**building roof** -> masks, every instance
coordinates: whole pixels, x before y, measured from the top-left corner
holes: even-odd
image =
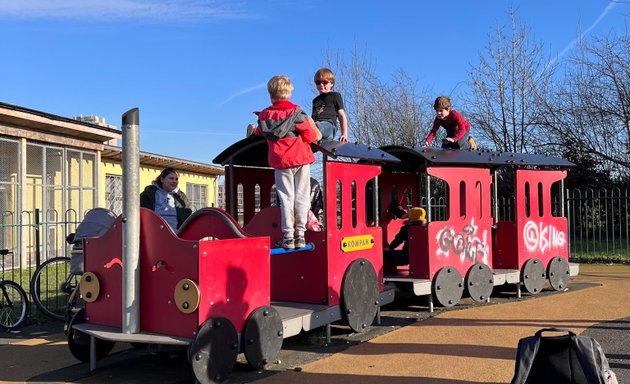
[[[217,176],[225,174],[223,168],[204,163],[160,155],[141,151],[139,154],[141,166],[151,166],[161,168],[172,167],[180,171],[183,171],[212,176]],[[122,148],[117,146],[105,145],[103,150],[101,153],[101,158],[105,159],[114,160],[122,162]]]
[[[104,143],[122,139],[122,132],[114,126],[93,123],[88,121],[65,117],[6,103],[0,102],[0,133],[35,140],[92,149],[101,151],[101,157],[106,159],[122,161],[122,148]],[[153,166],[160,168],[172,167],[184,171],[211,176],[224,175],[223,169],[212,165],[144,152],[140,152],[140,165]]]
[[[108,141],[121,139],[122,135],[121,131],[112,126],[105,126],[56,115],[22,107],[6,103],[0,102],[0,125],[9,128],[17,128],[31,131],[38,133],[55,135],[74,139],[82,141],[101,144]],[[37,134],[32,138],[37,139]]]

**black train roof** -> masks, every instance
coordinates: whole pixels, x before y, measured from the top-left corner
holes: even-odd
[[[250,136],[231,145],[213,159],[213,163],[224,165],[232,164],[233,165],[246,166],[269,167],[268,158],[268,146],[266,141],[263,137],[257,136]],[[328,141],[324,140],[317,144],[311,144],[313,150],[318,150],[330,157],[335,158],[344,158],[355,159],[362,162],[380,162],[384,163],[393,162],[401,162],[396,156],[377,148],[357,143],[345,143],[334,141]]]
[[[576,166],[573,163],[564,159],[547,155],[491,151],[487,150],[452,150],[425,148],[411,148],[393,145],[381,147],[382,150],[400,159],[400,164],[387,164],[382,167],[384,171],[414,172],[421,168],[432,165],[468,166],[479,167],[498,168],[507,166],[518,167],[557,168],[566,168]]]

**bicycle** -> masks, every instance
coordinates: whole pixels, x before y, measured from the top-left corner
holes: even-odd
[[[2,279],[0,279],[0,326],[6,329],[11,330],[16,329],[26,322],[29,310],[29,304],[26,292],[19,284],[13,281],[4,279],[5,264],[4,263],[4,256],[11,254],[13,256],[13,252],[8,249],[1,249],[0,254],[2,257]]]
[[[78,285],[81,274],[76,274],[71,272],[71,261],[70,257],[61,256],[48,259],[36,269],[32,277],[30,288],[32,299],[38,309],[45,315],[50,318],[58,320],[66,320],[68,314],[67,311],[76,298]]]

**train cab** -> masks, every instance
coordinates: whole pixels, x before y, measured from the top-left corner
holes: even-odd
[[[273,252],[271,260],[271,295],[273,304],[280,312],[285,325],[285,337],[325,325],[329,336],[331,322],[343,320],[356,332],[361,332],[374,321],[381,306],[394,301],[393,290],[384,288],[382,270],[382,231],[370,217],[375,201],[374,180],[381,174],[381,164],[400,161],[395,157],[379,149],[360,144],[323,141],[312,146],[322,154],[321,174],[324,209],[322,217],[323,225],[320,231],[307,230],[305,237],[310,247],[304,250]],[[213,162],[225,165],[226,209],[241,222],[245,231],[253,236],[269,236],[273,245],[282,237],[280,225],[280,210],[272,196],[274,181],[274,171],[267,163],[268,144],[262,137],[249,137],[234,144],[215,158]]]

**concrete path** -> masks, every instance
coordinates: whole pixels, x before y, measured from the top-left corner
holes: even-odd
[[[286,372],[261,380],[260,384],[279,383],[386,383],[391,384],[424,383],[510,383],[513,374],[517,343],[520,338],[532,335],[539,329],[545,327],[562,327],[571,329],[578,334],[594,326],[601,327],[600,323],[624,319],[617,322],[621,327],[619,337],[602,339],[604,351],[616,350],[613,368],[617,375],[620,383],[630,383],[630,312],[630,266],[616,267],[582,265],[579,276],[572,279],[569,285],[579,282],[602,284],[594,287],[497,305],[486,305],[459,311],[447,311],[427,320],[405,327],[339,353],[304,366],[300,372]]]
[[[390,384],[421,383],[509,383],[512,377],[518,340],[544,327],[564,327],[593,336],[601,343],[621,383],[630,383],[630,266],[580,265],[580,275],[571,279],[568,291],[520,299],[511,299],[499,304],[476,305],[463,309],[454,308],[430,317],[415,319],[403,327],[378,328],[381,335],[368,341],[355,343],[349,338],[330,347],[308,352],[308,357],[292,361],[290,357],[301,352],[299,344],[287,344],[280,357],[289,360],[267,372],[255,372],[239,366],[229,383],[255,382],[260,384],[277,383],[386,383]],[[77,362],[68,350],[59,324],[51,324],[46,327],[29,327],[21,332],[0,334],[0,382],[55,382],[98,383],[112,380],[122,383],[160,382],[165,383],[189,383],[194,379],[184,361],[125,350],[129,347],[122,345],[116,348],[119,352],[101,361],[97,371],[91,373],[87,364]]]

